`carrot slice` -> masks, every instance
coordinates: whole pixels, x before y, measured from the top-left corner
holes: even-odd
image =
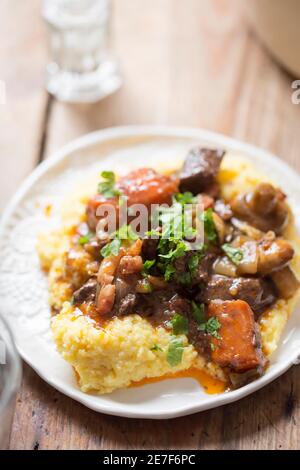
[[[212,357],[213,361],[222,367],[229,367],[232,371],[239,372],[244,372],[264,365],[265,361],[261,348],[259,335],[253,312],[248,304],[244,301],[240,300],[234,301],[217,301],[210,303],[207,316],[216,318],[220,324],[218,332],[218,337],[212,337],[212,342],[213,346]]]

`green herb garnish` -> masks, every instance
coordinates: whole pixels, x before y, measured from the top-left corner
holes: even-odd
[[[205,331],[212,336],[218,339],[220,339],[221,338],[218,332],[219,328],[220,330],[221,325],[217,318],[215,317],[210,317],[206,323]]]
[[[80,245],[84,245],[88,243],[94,235],[95,234],[89,233],[88,234],[81,236],[78,240],[78,244]]]
[[[172,337],[168,347],[167,356],[167,360],[170,366],[173,367],[177,366],[181,363],[184,349],[183,342],[181,338],[176,337]]]
[[[114,239],[114,240],[104,246],[101,250],[101,255],[105,258],[111,255],[117,256],[119,252],[121,245],[121,240],[117,239]]]
[[[131,225],[128,225],[124,224],[112,235],[116,237],[116,238],[121,239],[131,240],[133,241],[138,239],[139,238],[132,228]]]
[[[181,284],[185,286],[189,286],[190,285],[192,281],[192,277],[190,273],[186,272],[175,275],[177,276],[176,277],[176,280]]]
[[[190,192],[186,192],[184,193],[177,193],[174,198],[176,201],[177,202],[183,205],[188,204],[193,204],[197,202],[197,198]]]
[[[154,344],[153,347],[152,346],[150,350],[152,351],[156,351],[163,352],[162,348],[158,345],[156,344]]]
[[[217,234],[215,225],[213,217],[213,212],[212,208],[208,208],[210,209],[205,210],[202,216],[202,219],[204,223],[204,230],[207,237],[210,242],[215,242],[217,239]]]
[[[169,322],[173,329],[173,334],[176,335],[183,334],[187,334],[188,332],[188,319],[180,314],[175,314]]]
[[[243,253],[241,249],[235,248],[229,244],[223,244],[222,247],[223,250],[227,256],[235,265],[239,265],[240,263],[243,259]]]
[[[103,257],[107,257],[111,255],[117,256],[119,252],[122,242],[123,239],[130,240],[134,241],[138,239],[137,235],[133,230],[130,225],[128,225],[124,224],[123,226],[111,235],[111,238],[114,238],[111,242],[105,245],[101,250],[101,254]]]
[[[164,277],[165,281],[169,282],[173,275],[176,271],[175,267],[170,263],[163,266],[164,273]]]
[[[205,308],[204,304],[196,304],[196,302],[192,301],[192,312],[193,316],[198,324],[200,325],[204,323],[205,323]]]
[[[102,194],[104,197],[108,198],[112,198],[115,196],[120,196],[120,191],[115,188],[116,178],[114,172],[108,171],[104,171],[100,174],[105,181],[99,183],[98,186],[98,193]]]
[[[149,275],[150,270],[153,266],[155,264],[156,260],[146,260],[144,263],[142,271],[142,275],[145,276]]]
[[[170,240],[173,245],[175,245],[173,249],[169,247],[168,246],[169,250],[166,254],[159,254],[159,257],[170,260],[174,260],[175,259],[183,256],[187,250],[188,248],[185,242],[181,240],[170,239],[172,240]],[[165,241],[170,241],[168,240],[162,240]]]

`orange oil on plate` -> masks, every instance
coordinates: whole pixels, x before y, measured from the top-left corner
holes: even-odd
[[[191,378],[197,381],[204,389],[207,394],[218,394],[224,392],[228,388],[226,383],[218,379],[211,376],[203,370],[194,368],[190,368],[190,369],[182,371],[177,372],[173,374],[167,374],[161,377],[147,378],[137,382],[133,382],[130,387],[137,387],[142,386],[148,384],[160,382],[162,380],[182,378]]]

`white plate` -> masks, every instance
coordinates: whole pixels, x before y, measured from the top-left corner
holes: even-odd
[[[188,149],[195,144],[205,144],[222,147],[243,154],[249,158],[264,172],[278,182],[287,193],[294,209],[298,226],[300,225],[300,177],[282,161],[265,151],[223,136],[198,129],[154,127],[124,127],[105,130],[90,134],[66,146],[34,171],[20,188],[3,215],[0,230],[0,278],[1,308],[7,316],[14,332],[18,350],[27,363],[31,365],[42,378],[61,392],[97,411],[118,416],[161,419],[181,416],[212,408],[235,401],[257,390],[281,375],[291,366],[300,361],[300,332],[299,309],[293,314],[284,333],[281,345],[265,375],[258,380],[238,390],[218,395],[206,395],[192,379],[169,380],[133,389],[121,390],[105,396],[100,396],[82,393],[77,387],[71,367],[56,352],[49,328],[49,310],[46,278],[40,271],[35,245],[37,233],[58,223],[55,215],[61,201],[84,176],[104,168],[112,168],[124,171],[129,167],[148,166],[172,161],[179,156],[183,157]],[[43,205],[54,201],[54,215],[50,219],[44,216]]]

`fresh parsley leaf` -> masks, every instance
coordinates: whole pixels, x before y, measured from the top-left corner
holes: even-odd
[[[80,245],[84,245],[88,243],[91,239],[93,236],[92,232],[87,234],[82,236],[78,239],[78,244]]]
[[[147,276],[148,275],[150,270],[153,266],[155,264],[156,260],[155,259],[153,260],[147,260],[145,261],[143,266],[142,273],[143,276]]]
[[[235,265],[239,265],[240,263],[243,259],[243,254],[242,250],[235,248],[229,244],[223,244],[222,247],[223,250],[227,256]]]
[[[117,256],[119,252],[121,245],[121,240],[117,239],[114,239],[114,240],[104,246],[101,250],[101,255],[105,258],[111,255]]]
[[[217,234],[216,229],[213,218],[213,212],[212,208],[208,208],[210,209],[205,210],[202,217],[203,218],[204,226],[204,230],[207,237],[210,242],[215,242],[217,239]]]
[[[188,319],[180,314],[175,314],[171,320],[170,319],[170,323],[173,329],[173,334],[176,335],[183,334],[187,334],[188,332]]]
[[[214,337],[218,339],[220,339],[220,334],[219,336],[218,330],[220,329],[221,325],[217,318],[215,317],[210,317],[206,323],[206,325],[205,329],[207,333]]]
[[[212,343],[210,343],[210,347],[212,352],[215,351],[216,348],[214,344]]]
[[[196,302],[192,301],[192,312],[193,316],[199,325],[205,323],[205,308],[204,304],[201,304],[197,305]]]
[[[157,239],[159,239],[161,235],[161,232],[157,229],[153,229],[149,231],[147,231],[146,230],[145,235],[150,238]]]
[[[179,193],[175,195],[175,200],[179,203],[183,205],[187,204],[191,204],[196,203],[197,199],[198,198],[195,198],[191,192],[185,192],[183,193]]]
[[[164,267],[164,278],[167,283],[171,279],[173,275],[176,271],[175,267],[170,263],[171,264],[166,264]]]
[[[158,345],[156,344],[154,344],[152,348],[151,346],[151,351],[156,351],[163,352],[162,348]]]
[[[173,241],[174,245],[175,243],[175,248],[170,250],[168,253],[164,254],[159,254],[160,258],[164,258],[169,260],[178,258],[184,255],[188,248],[185,242],[181,240]]]
[[[98,184],[98,193],[102,194],[103,196],[107,198],[111,198],[115,196],[119,196],[121,194],[120,191],[115,188],[116,178],[114,172],[108,171],[104,171],[100,174],[104,180]]]
[[[180,364],[181,363],[184,349],[183,342],[181,338],[173,337],[172,338],[169,344],[167,354],[167,360],[170,366],[174,367]]]
[[[195,275],[196,271],[200,261],[203,256],[202,250],[201,252],[196,253],[191,256],[188,261],[188,267],[192,277]]]

